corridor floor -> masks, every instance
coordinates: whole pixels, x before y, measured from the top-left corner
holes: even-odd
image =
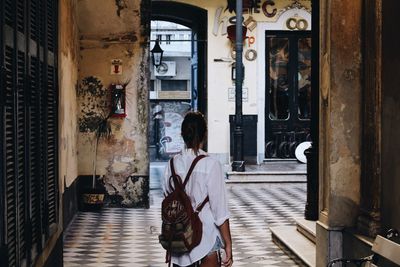
[[[158,189],[152,189],[151,194],[151,208],[146,210],[142,209],[107,208],[98,213],[79,213],[67,231],[64,238],[64,267],[89,266],[158,267],[167,266],[164,262],[165,253],[158,241],[158,236],[160,229],[160,207],[162,196]],[[230,221],[233,241],[234,266],[264,267],[285,266],[299,266],[272,242],[269,227],[288,225],[294,225],[294,219],[302,217],[304,209],[306,193],[306,184],[300,183],[286,183],[282,184],[227,184],[231,217]]]

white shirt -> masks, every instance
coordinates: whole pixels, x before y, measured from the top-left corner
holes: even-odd
[[[194,248],[191,252],[178,256],[172,255],[171,262],[180,266],[188,266],[206,256],[212,249],[218,237],[222,240],[218,227],[224,223],[229,217],[229,213],[227,201],[224,177],[220,163],[211,157],[207,156],[199,161],[195,167],[186,185],[185,190],[191,200],[194,209],[201,204],[208,195],[210,201],[204,206],[199,215],[203,225],[203,229],[202,238],[200,244]],[[192,149],[186,149],[174,157],[174,168],[176,173],[184,180],[192,162],[196,156]],[[170,164],[169,162],[165,170],[164,179],[162,186],[164,193],[170,192],[168,181],[171,175]],[[205,151],[199,150],[199,155],[203,154],[206,155]]]

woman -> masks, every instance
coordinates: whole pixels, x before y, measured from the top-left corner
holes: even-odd
[[[190,266],[211,267],[224,266],[228,267],[232,266],[233,261],[232,256],[232,244],[229,223],[229,216],[224,179],[220,163],[216,160],[210,157],[205,157],[199,161],[193,171],[185,188],[186,193],[190,196],[193,207],[197,207],[208,196],[209,200],[200,212],[199,216],[203,225],[203,229],[202,238],[200,244],[194,248],[188,253],[180,255],[172,255],[172,263],[176,266]],[[186,148],[179,154],[174,157],[174,168],[176,173],[181,177],[185,177],[188,170],[194,159],[199,155],[206,155],[206,153],[201,149],[206,136],[207,128],[206,122],[203,116],[200,112],[188,112],[182,123],[181,132]],[[164,194],[169,192],[168,185],[169,178],[171,174],[170,164],[168,164],[165,173],[163,187]],[[224,248],[225,254],[221,259],[220,249]]]

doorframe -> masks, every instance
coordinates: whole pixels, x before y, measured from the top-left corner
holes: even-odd
[[[275,35],[284,38],[288,38],[289,46],[289,55],[294,52],[294,48],[290,45],[291,41],[294,37],[301,38],[312,38],[312,31],[295,31],[273,30],[266,30],[264,33],[264,37],[265,43],[264,50],[265,70],[267,71],[269,68],[269,55],[268,51],[269,46],[267,40],[268,36],[272,36]],[[268,75],[265,75],[265,82],[264,95],[265,99],[264,104],[265,114],[264,118],[265,122],[264,129],[264,146],[267,142],[267,134],[268,126],[272,126],[269,122],[269,114],[268,109],[270,106],[268,95],[268,86],[269,84],[268,79]],[[289,96],[290,99],[296,99],[293,101],[289,100],[289,108],[290,116],[294,109],[293,105],[298,104],[298,97],[294,94],[299,91],[294,91],[299,82],[291,80],[293,77],[289,76],[289,89],[291,85],[293,87],[292,92]],[[288,65],[288,73],[292,75],[294,70],[293,60],[289,60]],[[289,124],[294,124],[295,122],[301,120],[295,120],[289,117]],[[310,132],[311,130],[311,117],[308,121],[309,127]],[[311,75],[312,73],[312,63],[311,65]],[[264,158],[266,158],[265,151],[264,152]],[[312,80],[311,87],[313,84],[314,80]],[[312,102],[312,98],[309,100]]]

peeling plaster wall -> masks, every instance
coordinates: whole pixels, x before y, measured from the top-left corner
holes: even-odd
[[[76,0],[61,0],[59,10],[60,19],[59,24],[59,92],[59,125],[60,129],[59,166],[59,171],[61,194],[63,191],[64,187],[69,187],[78,175],[77,158],[77,107],[75,90],[78,78],[78,63],[79,49],[78,32],[76,16]]]
[[[80,95],[78,101],[79,134],[78,143],[79,148],[78,167],[80,175],[93,175],[94,143],[94,135],[93,131],[96,127],[89,127],[87,123],[93,115],[107,116],[108,88],[111,83],[124,83],[129,82],[126,88],[126,118],[109,118],[112,131],[111,137],[107,139],[101,138],[98,147],[98,151],[96,159],[96,174],[102,176],[102,181],[109,195],[118,200],[116,204],[121,204],[125,206],[147,206],[149,172],[148,167],[147,134],[149,63],[147,34],[149,29],[149,20],[145,19],[146,14],[148,1],[120,0],[103,0],[100,5],[97,0],[80,0],[78,4],[78,22],[80,33],[79,87]],[[89,78],[95,82],[95,90],[107,93],[91,97],[83,82]],[[111,75],[111,63],[112,59],[121,59],[123,75]]]

